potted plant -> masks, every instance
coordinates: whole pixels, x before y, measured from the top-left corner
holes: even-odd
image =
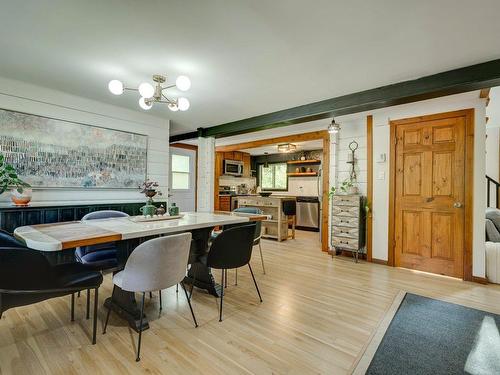
[[[358,193],[358,189],[355,185],[353,181],[349,179],[347,179],[343,181],[340,187],[340,192],[341,190],[342,194],[356,194]]]
[[[11,199],[14,204],[22,206],[28,205],[31,200],[32,196],[32,190],[30,185],[18,177],[16,169],[10,164],[6,163],[4,156],[0,154],[0,195],[7,191],[11,190]]]
[[[156,207],[154,204],[153,197],[157,195],[161,195],[161,192],[157,189],[159,186],[158,182],[152,181],[148,179],[139,187],[141,189],[141,193],[145,195],[148,199],[146,205],[140,208],[140,212],[145,216],[153,216],[156,212]]]

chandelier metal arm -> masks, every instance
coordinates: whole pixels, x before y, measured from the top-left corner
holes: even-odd
[[[162,91],[167,89],[176,87],[175,83],[174,85],[172,85],[166,86],[161,88]]]
[[[162,98],[166,100],[161,102],[165,102],[165,101],[170,104],[176,104],[176,100],[172,100],[167,97],[166,96],[162,94]]]

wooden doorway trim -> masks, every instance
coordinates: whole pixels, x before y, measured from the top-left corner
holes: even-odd
[[[238,151],[244,149],[254,148],[272,144],[307,141],[312,140],[323,140],[322,184],[322,216],[320,221],[321,223],[321,237],[322,251],[327,252],[329,249],[329,244],[328,240],[329,236],[328,224],[329,218],[329,179],[330,175],[329,171],[330,161],[330,134],[325,130],[323,131],[318,131],[291,135],[260,140],[216,147],[216,152],[225,152]]]
[[[198,146],[184,143],[172,143],[168,146],[172,147],[190,150],[196,151],[195,152],[195,202],[195,211],[197,211],[197,194],[198,174]]]
[[[421,121],[429,121],[453,117],[465,117],[465,172],[464,170],[465,181],[473,181],[474,141],[474,108],[455,111],[390,121],[390,151],[389,160],[390,166],[389,189],[389,217],[388,240],[388,265],[394,266],[395,248],[395,189],[396,145],[395,138],[397,125],[406,124]],[[465,188],[464,227],[465,231],[464,236],[464,244],[463,279],[467,281],[473,281],[472,270],[473,256],[472,252],[473,242],[473,183],[466,183]]]
[[[373,196],[373,115],[368,115],[366,121],[367,147],[367,200],[368,210],[366,220],[366,239],[367,261],[370,262],[372,261],[372,233],[373,227],[372,218]]]

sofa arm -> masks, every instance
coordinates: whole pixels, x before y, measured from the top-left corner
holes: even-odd
[[[494,242],[485,242],[486,262],[486,276],[489,282],[494,283],[500,284],[500,243]]]

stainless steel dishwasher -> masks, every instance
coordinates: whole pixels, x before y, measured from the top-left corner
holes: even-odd
[[[319,201],[318,197],[297,197],[296,202],[297,209],[296,226],[297,229],[307,230],[314,231],[319,231],[320,214],[319,205]]]

